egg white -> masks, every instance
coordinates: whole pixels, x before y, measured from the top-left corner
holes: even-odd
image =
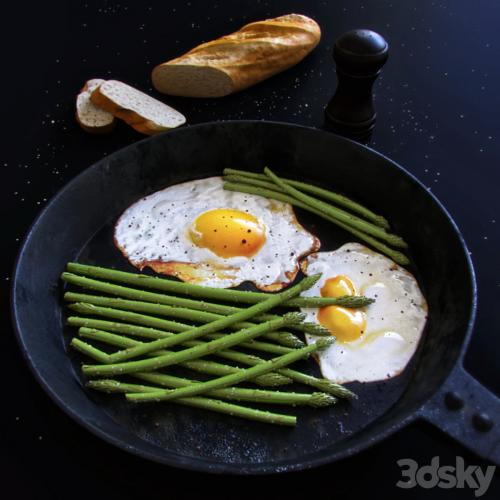
[[[310,289],[302,293],[303,296],[319,296],[321,288],[327,279],[340,275],[346,276],[352,281],[358,294],[376,299],[374,303],[364,308],[366,315],[366,328],[360,338],[350,342],[342,342],[338,340],[331,346],[318,354],[320,368],[324,377],[339,384],[354,381],[369,382],[387,379],[397,375],[402,372],[415,352],[424,329],[427,317],[427,303],[413,275],[386,257],[358,243],[347,243],[335,251],[313,253],[303,261],[302,268],[306,274],[322,273],[321,279]],[[303,309],[307,320],[317,322],[318,308]],[[307,335],[308,343],[315,342],[316,338]]]
[[[115,244],[133,265],[141,269],[148,265],[160,272],[176,276],[184,280],[211,287],[231,287],[250,280],[263,290],[279,290],[293,281],[297,272],[300,257],[319,248],[319,240],[298,223],[291,205],[262,197],[243,193],[224,191],[222,177],[212,177],[170,186],[141,199],[128,208],[119,219],[115,227]],[[195,245],[189,235],[189,229],[198,216],[209,210],[231,208],[251,214],[265,226],[266,242],[253,257],[240,257],[222,258],[208,249]]]

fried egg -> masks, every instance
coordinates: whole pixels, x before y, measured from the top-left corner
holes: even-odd
[[[347,243],[335,251],[312,253],[301,264],[305,274],[321,273],[321,278],[313,287],[301,294],[305,296],[339,297],[346,295],[364,295],[376,301],[363,309],[352,309],[336,306],[301,309],[306,315],[306,320],[319,323],[329,330],[336,339],[335,343],[317,355],[321,371],[324,377],[337,383],[345,383],[354,381],[369,382],[391,378],[402,372],[415,352],[424,329],[427,317],[427,303],[413,275],[386,257],[358,243]],[[315,342],[316,338],[307,335],[308,343]]]
[[[222,177],[212,177],[171,186],[141,199],[128,208],[121,216],[115,226],[114,239],[116,245],[134,266],[141,269],[147,266],[160,273],[177,277],[181,280],[211,287],[234,287],[245,281],[252,281],[260,290],[271,291],[280,290],[294,280],[299,268],[299,260],[303,255],[319,250],[320,241],[300,225],[296,218],[291,205],[262,197],[243,193],[224,191]]]

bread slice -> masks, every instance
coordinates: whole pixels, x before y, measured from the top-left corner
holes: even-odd
[[[110,113],[98,107],[90,101],[90,97],[93,91],[106,81],[102,79],[91,79],[86,82],[77,97],[76,102],[76,119],[82,128],[86,131],[92,133],[108,133],[113,129],[116,121],[114,116]]]
[[[183,125],[186,121],[185,117],[180,113],[174,109],[146,94],[122,82],[114,80],[109,80],[96,88],[91,96],[91,101],[97,106],[111,113],[116,117],[121,119],[138,131],[145,134],[152,135],[158,133]]]
[[[156,66],[152,73],[152,81],[155,88],[162,93],[188,97],[220,97],[247,88],[296,64],[309,54],[319,42],[321,37],[321,29],[314,20],[299,14],[290,14],[275,18],[249,23],[234,33],[200,45],[179,57]]]

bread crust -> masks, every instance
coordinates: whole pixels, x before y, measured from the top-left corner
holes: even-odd
[[[76,120],[82,129],[89,133],[94,134],[105,134],[109,133],[114,129],[116,122],[114,118],[107,124],[103,126],[89,126],[83,123],[80,117],[78,107],[75,111],[75,116]],[[77,96],[77,100],[79,95],[85,92],[88,92],[90,88],[89,85],[92,80],[87,80]]]
[[[218,97],[245,89],[298,63],[316,47],[321,37],[320,26],[313,20],[300,14],[291,14],[275,18],[249,23],[234,33],[200,45],[179,57],[156,66],[152,72],[152,81],[155,88],[163,93],[188,97]],[[203,70],[207,68],[220,74],[211,76]],[[190,74],[195,81],[188,85]],[[207,85],[202,81],[205,74]]]
[[[147,135],[153,135],[170,129],[171,128],[160,126],[152,121],[145,118],[134,111],[120,107],[111,99],[102,93],[100,91],[99,87],[91,94],[91,100],[94,104],[111,113],[116,117],[121,119],[137,131]]]

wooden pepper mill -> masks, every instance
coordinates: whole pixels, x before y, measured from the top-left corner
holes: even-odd
[[[345,33],[336,40],[333,52],[333,57],[336,64],[336,71],[338,79],[338,84],[335,94],[325,109],[325,125],[328,129],[359,141],[364,141],[368,140],[374,127],[376,119],[376,114],[373,101],[372,89],[373,85],[388,57],[388,45],[385,39],[373,30],[357,29]]]

